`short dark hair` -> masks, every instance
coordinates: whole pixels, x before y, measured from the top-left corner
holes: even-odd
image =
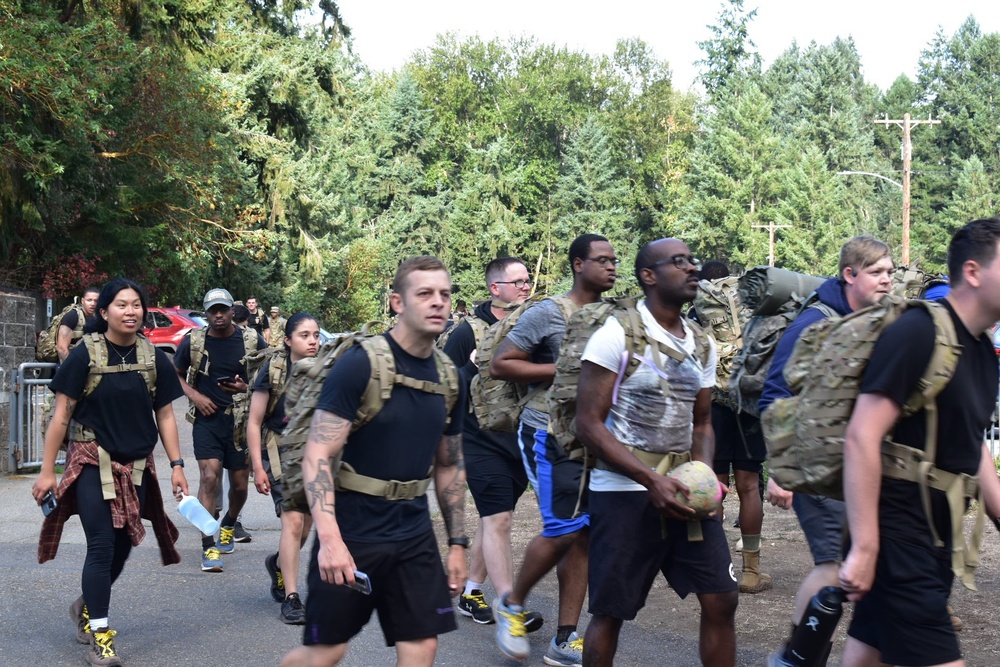
[[[250,310],[244,305],[238,304],[233,306],[233,323],[241,324],[249,320]]]
[[[425,255],[408,258],[403,261],[399,266],[393,280],[392,287],[393,292],[402,295],[406,288],[409,274],[416,271],[445,271],[447,274],[447,269],[441,260],[436,257]]]
[[[573,270],[575,259],[586,259],[589,253],[591,244],[595,242],[608,242],[607,237],[592,233],[587,233],[579,236],[571,243],[568,254],[569,265],[572,272]]]
[[[303,322],[308,321],[318,322],[315,317],[308,313],[304,312],[296,312],[287,319],[284,329],[284,338],[289,338],[293,335],[295,331]],[[290,346],[284,342],[283,343],[286,352],[289,356],[291,353]]]
[[[148,312],[147,299],[145,291],[138,283],[130,279],[122,277],[117,277],[106,283],[100,291],[97,303],[97,311],[107,310],[118,294],[125,289],[132,289],[138,293],[142,309],[142,322],[145,322]],[[108,323],[106,319],[99,316],[94,325],[94,330],[100,333],[106,333],[108,329]]]
[[[525,265],[520,258],[510,256],[508,257],[499,257],[491,261],[485,268],[485,278],[487,286],[500,279],[510,266],[517,264]]]
[[[699,273],[699,278],[703,280],[712,280],[724,278],[730,276],[730,271],[728,266],[723,262],[715,260],[704,262],[702,269]]]
[[[636,255],[634,266],[634,275],[641,289],[645,290],[645,286],[641,278],[641,270],[649,267],[655,260],[653,254],[652,247],[656,240],[647,243],[641,246]]]
[[[1000,238],[1000,218],[993,217],[970,221],[954,233],[949,245],[947,259],[948,273],[953,286],[964,283],[962,267],[966,261],[972,260],[983,266],[989,266],[997,256],[997,243]]]
[[[83,290],[82,295],[85,296],[90,293],[100,294],[101,288],[94,286],[88,286]]]

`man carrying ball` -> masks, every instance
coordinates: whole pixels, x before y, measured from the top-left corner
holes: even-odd
[[[619,375],[626,349],[625,331],[614,316],[591,336],[582,357],[577,404],[577,436],[599,460],[588,485],[591,525],[589,582],[591,619],[584,641],[583,664],[587,667],[612,665],[623,621],[636,618],[659,570],[681,598],[695,592],[701,605],[700,650],[702,664],[714,667],[735,665],[735,613],[738,602],[738,588],[723,527],[717,515],[698,521],[694,511],[676,498],[677,491],[689,491],[680,481],[655,471],[691,459],[711,465],[715,446],[710,411],[717,359],[714,342],[680,315],[682,306],[695,298],[700,263],[678,239],[661,239],[642,246],[635,260],[635,275],[646,296],[637,305],[647,338],[657,345],[647,345],[638,369],[622,382]]]

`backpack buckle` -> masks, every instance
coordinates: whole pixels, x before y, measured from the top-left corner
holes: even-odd
[[[404,500],[412,500],[416,497],[417,485],[418,481],[406,481],[390,480],[386,482],[383,497],[387,500],[393,501]]]

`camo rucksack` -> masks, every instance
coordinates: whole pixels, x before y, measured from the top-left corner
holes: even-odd
[[[732,276],[713,280],[701,280],[693,305],[701,324],[716,342],[718,361],[713,399],[722,404],[737,409],[732,403],[728,385],[735,359],[742,348],[742,335],[745,327],[750,318],[750,310],[741,303],[738,293],[738,277]]]
[[[85,315],[81,305],[75,303],[66,307],[51,320],[49,326],[39,334],[36,343],[36,360],[45,363],[55,363],[59,362],[57,347],[58,333],[62,319],[71,311],[76,309],[78,317],[77,325],[72,332],[71,348],[84,336],[83,331],[85,323]]]
[[[269,361],[268,370],[270,388],[266,414],[270,415],[274,411],[283,392],[288,362],[286,349],[282,346],[256,350],[243,358],[242,362],[246,368],[248,390],[245,392],[233,395],[234,442],[238,443],[245,442],[251,401],[253,392],[252,386],[256,383],[258,375],[265,363]]]
[[[436,345],[439,349],[444,350],[452,334],[458,329],[462,322],[467,322],[473,333],[477,350],[490,326],[485,321],[473,314],[465,317],[455,323],[444,331],[437,339]]]
[[[138,372],[143,379],[149,392],[151,400],[155,401],[156,389],[156,361],[154,345],[142,335],[136,336],[136,364],[110,364],[107,345],[104,334],[94,332],[83,336],[81,344],[85,345],[90,359],[87,379],[81,398],[88,396],[96,389],[104,375],[113,373],[130,372]],[[96,435],[91,429],[72,420],[67,439],[75,441],[89,441],[96,440]]]
[[[190,347],[190,363],[185,378],[188,385],[197,390],[201,376],[208,374],[211,361],[206,349],[206,339],[208,326],[193,329],[188,332]],[[257,351],[258,337],[257,331],[249,327],[243,328],[236,327],[241,332],[244,348],[244,359]],[[196,416],[196,409],[194,403],[190,401],[186,417],[188,422],[194,424]],[[234,428],[234,441],[238,450],[242,449],[241,443],[245,441],[237,438],[238,429]],[[233,395],[234,409],[237,395]],[[249,382],[249,373],[247,378],[243,378],[245,382]],[[205,365],[203,370],[201,366],[204,359]],[[245,436],[245,423],[243,432]]]
[[[526,384],[505,381],[494,377],[490,371],[490,363],[498,347],[520,318],[528,309],[547,299],[551,300],[558,306],[567,323],[577,307],[567,295],[553,297],[529,299],[520,305],[507,316],[490,326],[477,349],[476,363],[480,371],[472,380],[470,391],[470,401],[481,429],[485,431],[502,432],[516,432],[524,408],[529,406],[542,412],[548,411],[546,392],[550,383],[541,383],[530,391]]]
[[[367,354],[371,369],[371,376],[361,397],[357,414],[351,426],[352,433],[370,422],[390,398],[394,386],[398,384],[422,391],[439,394],[444,397],[449,423],[451,413],[459,397],[459,379],[456,367],[441,350],[433,348],[439,379],[437,384],[397,374],[392,350],[384,335],[369,334],[369,322],[361,330],[324,344],[316,357],[303,359],[295,363],[287,377],[285,396],[285,407],[288,423],[282,435],[279,449],[283,483],[283,496],[289,510],[304,512],[309,511],[302,474],[302,459],[309,434],[311,422],[324,382],[330,371],[347,350],[359,344]],[[333,464],[339,478],[340,456]]]

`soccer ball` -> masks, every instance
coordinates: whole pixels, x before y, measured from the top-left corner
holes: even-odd
[[[681,492],[676,493],[676,500],[680,503],[695,510],[694,519],[704,519],[719,507],[722,497],[722,491],[715,474],[711,467],[700,461],[690,461],[679,466],[670,471],[668,475],[683,483],[690,491],[690,499]]]

